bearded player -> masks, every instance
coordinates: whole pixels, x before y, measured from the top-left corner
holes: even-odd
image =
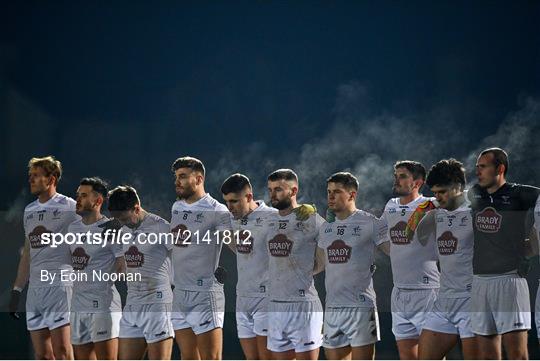
[[[302,208],[298,206],[297,197],[299,188],[297,175],[291,169],[279,169],[268,175],[268,189],[272,206],[278,210],[278,214],[268,221],[267,241],[269,256],[269,314],[268,319],[269,327],[267,348],[272,351],[274,359],[317,359],[322,341],[321,331],[323,318],[321,303],[314,285],[313,275],[324,267],[324,260],[316,261],[317,240],[319,229],[324,220],[315,211],[305,219],[298,214]]]
[[[431,311],[428,315],[421,334],[419,344],[419,359],[443,359],[461,338],[461,343],[464,359],[475,359],[477,354],[476,338],[472,331],[471,318],[470,298],[473,273],[472,268],[473,247],[474,241],[470,204],[465,197],[464,189],[466,184],[465,171],[462,164],[454,159],[440,160],[430,169],[425,182],[431,189],[440,207],[428,212],[419,224],[416,231],[420,242],[428,247],[435,246],[438,252],[441,271],[440,288],[438,296]]]
[[[389,253],[389,245],[386,239],[386,225],[371,214],[356,208],[356,198],[358,190],[358,179],[348,172],[338,172],[327,179],[328,208],[335,214],[335,221],[331,223],[325,222],[319,230],[318,250],[324,254],[325,261],[326,308],[324,319],[324,334],[323,345],[328,359],[373,359],[375,354],[375,344],[380,338],[375,292],[373,286],[372,276],[374,269],[374,251],[377,246],[385,253]]]
[[[118,186],[109,192],[109,203],[108,208],[111,214],[120,224],[125,225],[120,230],[131,236],[122,243],[126,267],[127,291],[127,298],[120,323],[119,342],[119,359],[142,359],[147,351],[148,359],[170,359],[172,350],[174,332],[171,323],[172,302],[173,296],[171,286],[171,279],[172,265],[171,256],[172,242],[166,242],[158,235],[169,235],[169,223],[162,218],[143,209],[138,194],[132,186]],[[150,238],[152,234],[156,235],[163,241],[155,242]]]
[[[225,180],[221,187],[221,192],[232,217],[232,230],[241,236],[238,243],[234,238],[230,243],[231,248],[236,252],[238,277],[237,287],[236,314],[238,336],[246,359],[257,359],[266,360],[271,358],[271,354],[267,348],[268,320],[268,302],[267,298],[268,278],[268,257],[265,222],[276,213],[275,209],[267,206],[263,201],[258,201],[254,199],[251,183],[245,175],[239,174],[233,174]]]
[[[508,154],[500,148],[490,148],[481,152],[476,161],[476,174],[479,182],[469,190],[468,195],[472,207],[474,232],[473,279],[471,299],[472,311],[472,327],[478,341],[479,359],[501,359],[503,345],[509,359],[524,359],[528,357],[527,342],[527,331],[531,325],[528,283],[526,279],[527,263],[526,258],[530,252],[525,241],[530,231],[526,226],[527,212],[534,208],[540,189],[535,187],[507,182],[506,177],[509,167]]]
[[[82,218],[69,226],[68,232],[74,234],[85,234],[82,244],[71,244],[72,260],[73,269],[80,274],[86,274],[85,278],[79,276],[73,285],[73,294],[71,306],[71,339],[76,359],[117,359],[119,326],[122,311],[120,296],[113,282],[94,280],[93,271],[108,272],[124,272],[125,268],[124,256],[122,245],[109,242],[93,242],[94,236],[103,234],[108,218],[101,214],[101,210],[108,197],[107,184],[98,177],[82,178],[77,190],[76,211]]]
[[[178,200],[172,205],[171,232],[177,239],[173,250],[174,270],[174,311],[172,320],[178,345],[181,351],[181,359],[222,359],[222,330],[224,318],[224,293],[222,280],[218,280],[215,274],[218,267],[222,244],[219,232],[231,229],[230,216],[227,208],[209,195],[204,189],[205,171],[203,163],[197,159],[189,156],[176,159],[172,166],[172,170],[175,175],[176,193]]]
[[[11,315],[18,319],[17,309],[21,293],[29,280],[29,285],[26,303],[27,328],[30,332],[36,359],[73,359],[73,352],[70,342],[70,317],[69,310],[72,290],[71,283],[60,281],[61,270],[71,270],[71,259],[69,247],[66,243],[54,247],[42,241],[41,236],[45,233],[66,233],[69,225],[78,219],[75,210],[76,201],[57,192],[57,186],[62,174],[62,164],[52,156],[40,158],[32,158],[28,164],[30,192],[38,198],[25,208],[23,221],[26,239],[19,265],[16,279],[11,294],[9,309]],[[40,278],[42,271],[46,271],[50,276],[45,279]]]
[[[414,161],[399,161],[394,166],[394,185],[393,190],[397,198],[392,198],[386,205],[382,218],[386,222],[388,229],[387,239],[390,243],[390,255],[394,285],[391,302],[392,320],[392,330],[396,338],[400,359],[418,359],[418,339],[424,323],[426,314],[431,308],[436,296],[439,285],[439,273],[436,263],[437,256],[434,248],[426,247],[419,243],[416,236],[408,237],[406,231],[407,223],[409,219],[419,205],[429,204],[432,199],[423,196],[420,191],[424,184],[426,172],[422,164]]]

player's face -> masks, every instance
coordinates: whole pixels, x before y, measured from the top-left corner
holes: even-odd
[[[293,186],[288,182],[284,180],[280,180],[276,181],[268,181],[268,190],[270,198],[270,201],[273,207],[279,210],[288,209],[291,205],[292,201],[292,197],[296,192],[297,188]]]
[[[393,191],[395,195],[400,196],[407,196],[412,194],[415,188],[416,183],[413,177],[412,173],[403,167],[400,167],[395,170],[394,175],[394,182]]]
[[[196,187],[202,179],[202,175],[198,172],[196,172],[189,168],[180,168],[175,171],[175,186],[176,194],[179,199],[186,199],[192,196],[195,192]]]
[[[494,162],[494,157],[492,153],[488,153],[477,158],[476,169],[476,174],[478,179],[478,183],[481,187],[485,188],[489,188],[496,184],[497,179],[498,175],[497,169]]]
[[[432,191],[441,208],[448,209],[455,209],[455,203],[457,199],[462,193],[461,189],[458,185],[452,186],[441,186],[437,185],[432,187],[431,188],[431,192]]]
[[[54,176],[47,176],[43,168],[39,167],[30,167],[28,174],[28,179],[30,187],[30,190],[33,195],[38,195],[48,190],[50,186],[54,184]]]
[[[329,182],[327,185],[327,194],[328,208],[335,212],[340,212],[347,209],[347,208],[350,203],[355,201],[356,192],[347,190],[343,185],[339,183]]]
[[[252,197],[251,193],[247,192],[239,192],[237,193],[229,193],[223,196],[227,207],[235,219],[239,219],[243,217],[249,213],[250,209],[249,207]]]
[[[77,190],[76,197],[76,213],[82,216],[86,214],[90,213],[100,206],[102,202],[100,200],[101,196],[97,192],[93,191],[92,186],[88,185],[80,185]]]
[[[111,216],[117,220],[122,224],[130,228],[134,228],[139,225],[140,221],[139,218],[140,206],[136,204],[134,209],[125,211],[115,211],[111,212]]]

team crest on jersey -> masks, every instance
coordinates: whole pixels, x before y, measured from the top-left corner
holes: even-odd
[[[28,237],[30,244],[31,248],[36,249],[43,248],[47,246],[47,244],[42,243],[41,240],[41,235],[45,233],[51,233],[51,232],[41,225],[35,227],[33,231],[29,233]]]
[[[410,241],[406,235],[406,229],[407,223],[403,221],[399,221],[395,226],[390,229],[390,238],[393,244],[399,245],[406,244],[410,244]]]
[[[502,203],[507,205],[510,204],[510,196],[506,195],[502,195],[504,196],[501,196],[502,200]]]
[[[305,228],[305,224],[302,222],[297,222],[295,226],[295,230],[299,231],[303,231]]]
[[[361,234],[362,228],[359,226],[357,226],[353,228],[353,232],[352,235],[355,236],[360,236]]]
[[[196,216],[195,222],[200,223],[202,223],[204,219],[204,217],[203,213],[198,213]]]
[[[144,263],[144,254],[140,252],[136,246],[131,246],[125,253],[124,255],[127,267],[132,268],[142,267]]]
[[[438,249],[441,256],[454,254],[457,249],[458,243],[458,239],[449,231],[445,231],[437,240]]]
[[[343,240],[336,240],[327,248],[327,252],[328,262],[335,264],[347,263],[351,256],[352,247],[348,246]]]
[[[277,257],[288,257],[292,250],[293,242],[287,238],[287,236],[283,234],[278,234],[268,242],[269,251],[272,256]]]
[[[263,221],[261,217],[257,217],[256,220],[256,226],[261,226]]]
[[[189,238],[189,233],[186,225],[182,224],[178,224],[177,226],[173,228],[171,232],[175,241],[174,245],[178,247],[186,247],[188,246],[188,242],[184,242]]]
[[[86,252],[84,248],[80,247],[78,247],[73,251],[72,256],[72,263],[73,269],[77,271],[84,270],[88,264],[90,257]]]
[[[475,223],[477,230],[486,233],[495,233],[499,231],[501,224],[502,220],[502,216],[492,207],[485,207],[481,212],[477,213],[475,219]]]
[[[466,216],[462,217],[459,225],[460,226],[466,226],[467,224],[468,218],[469,217]]]

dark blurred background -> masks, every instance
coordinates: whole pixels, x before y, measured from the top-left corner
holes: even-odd
[[[22,210],[32,199],[27,190],[26,165],[31,157],[53,154],[63,162],[65,172],[58,191],[73,197],[80,177],[98,175],[115,184],[128,182],[139,189],[144,207],[169,219],[174,192],[170,163],[179,156],[192,155],[204,161],[208,169],[207,190],[219,200],[219,185],[230,173],[243,172],[251,178],[260,199],[266,199],[265,176],[275,168],[290,167],[299,172],[301,201],[316,203],[322,215],[325,209],[325,177],[338,170],[348,170],[360,177],[359,207],[378,213],[391,195],[392,165],[398,159],[410,158],[424,162],[427,167],[443,157],[457,157],[472,171],[476,153],[485,146],[500,146],[510,151],[510,180],[539,186],[540,124],[540,1],[377,1],[290,1],[163,1],[157,2],[141,1],[13,1],[0,3],[0,159],[1,163],[0,228],[4,259],[0,264],[0,302],[3,312],[16,271],[19,250],[23,243]],[[377,358],[398,358],[390,327],[389,300],[392,281],[388,260],[379,254],[375,278],[383,340],[377,344]],[[0,358],[32,358],[29,336],[23,322],[13,322],[4,312],[0,313]],[[223,251],[222,262],[229,270],[224,358],[242,358],[234,317],[235,260],[228,250]],[[529,277],[532,300],[537,292],[538,263]],[[534,329],[530,333],[530,357],[540,358]],[[318,287],[323,298],[322,276],[318,276]]]

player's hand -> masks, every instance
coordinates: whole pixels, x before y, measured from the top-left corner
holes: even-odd
[[[17,320],[21,319],[20,318],[20,314],[18,312],[18,306],[20,301],[21,293],[21,292],[14,289],[11,292],[11,294],[9,304],[9,312],[10,316]]]
[[[517,272],[520,277],[525,278],[529,273],[532,267],[531,260],[531,258],[527,257],[522,257],[518,265]]]
[[[417,207],[409,219],[405,230],[407,239],[411,241],[418,225],[427,212],[434,209],[439,205],[432,201],[429,200],[424,202],[417,206]]]
[[[227,278],[227,270],[224,268],[220,266],[218,266],[214,273],[214,275],[219,283],[222,284],[224,284]]]
[[[308,219],[309,217],[317,212],[316,206],[313,204],[314,205],[306,204],[302,204],[292,210],[295,214],[298,221],[304,221]]]
[[[327,208],[326,213],[326,217],[325,217],[327,222],[329,223],[333,223],[335,220],[336,216],[334,211],[333,211],[329,208]]]

